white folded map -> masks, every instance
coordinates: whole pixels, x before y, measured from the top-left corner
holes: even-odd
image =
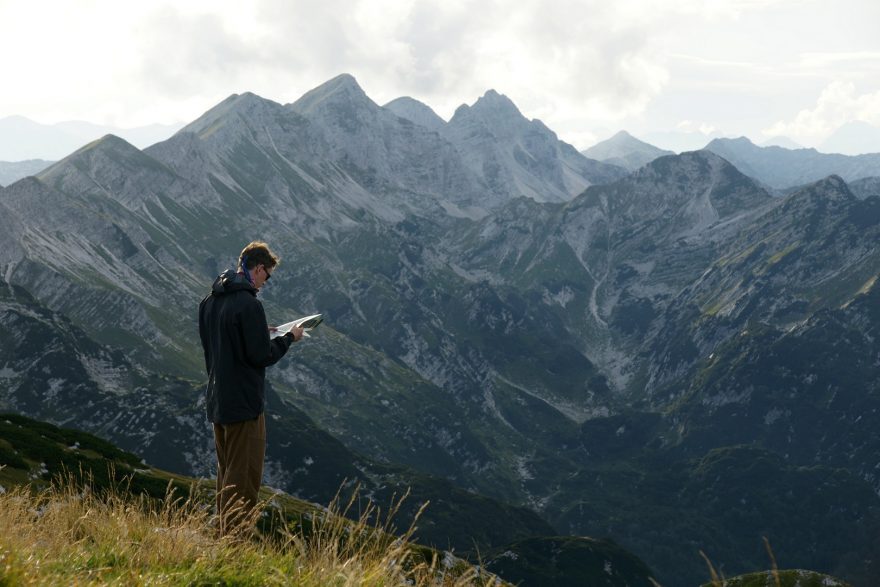
[[[315,328],[323,321],[322,314],[308,316],[274,327],[270,327],[270,339],[285,335],[295,327],[302,327],[304,331],[303,333],[304,337],[309,337],[308,332]]]

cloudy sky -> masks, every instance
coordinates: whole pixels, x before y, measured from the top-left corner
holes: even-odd
[[[758,143],[782,134],[806,146],[817,146],[846,121],[861,120],[880,127],[880,3],[875,0],[599,0],[206,0],[121,2],[117,0],[0,0],[0,52],[3,56],[0,116],[21,115],[46,124],[75,119],[122,127],[190,121],[230,94],[250,91],[282,103],[291,102],[310,89],[342,72],[352,73],[371,98],[381,104],[404,94],[422,100],[447,120],[459,104],[472,103],[490,87],[509,96],[528,118],[539,118],[575,147],[585,148],[623,128],[643,138],[675,130],[748,136]]]

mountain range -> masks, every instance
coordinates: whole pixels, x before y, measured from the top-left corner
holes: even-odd
[[[767,536],[785,565],[814,568],[866,586],[877,571],[873,537],[880,528],[875,430],[878,398],[877,289],[880,200],[864,180],[855,194],[843,176],[823,177],[785,195],[714,149],[657,157],[632,172],[584,157],[540,122],[526,119],[509,99],[492,90],[445,122],[413,99],[375,103],[345,74],[284,105],[250,94],[232,95],[169,139],[142,150],[112,135],[89,144],[43,171],[0,190],[0,275],[4,281],[0,408],[99,433],[155,464],[181,473],[211,475],[211,449],[199,402],[203,371],[194,311],[216,273],[230,266],[244,243],[261,237],[282,253],[282,262],[262,297],[271,323],[321,311],[326,324],[271,373],[268,483],[318,501],[346,475],[387,493],[407,485],[439,507],[429,539],[457,544],[470,534],[493,547],[552,533],[609,537],[644,560],[664,585],[694,585],[707,579],[701,549],[729,575],[767,567],[762,536]]]
[[[880,176],[880,152],[853,156],[821,153],[813,149],[800,149],[792,150],[779,147],[758,147],[746,138],[742,137],[737,139],[716,139],[709,143],[705,148],[725,158],[746,174],[775,189],[782,189],[812,183],[832,174],[838,175],[847,181],[853,181],[868,177]]]

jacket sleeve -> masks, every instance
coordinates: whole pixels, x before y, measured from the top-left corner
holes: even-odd
[[[199,326],[199,333],[204,355],[206,372],[210,375],[212,359],[211,356],[211,346],[209,342],[209,336],[207,330],[205,311],[205,307],[209,296],[202,300],[199,306],[199,314],[198,318]]]
[[[267,367],[274,364],[284,356],[292,342],[289,336],[282,336],[270,339],[264,311],[259,300],[254,299],[252,303],[248,303],[241,315],[241,327],[245,361],[251,366],[255,368]]]

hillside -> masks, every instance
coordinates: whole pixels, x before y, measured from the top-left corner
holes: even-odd
[[[415,497],[406,493],[390,498],[384,511],[365,497],[350,483],[344,484],[326,508],[265,487],[261,492],[263,513],[258,520],[259,534],[247,542],[216,538],[211,517],[212,482],[175,475],[147,466],[135,456],[87,433],[60,428],[12,414],[0,414],[0,548],[8,562],[0,571],[0,579],[11,584],[83,579],[97,583],[168,584],[220,581],[251,584],[294,584],[323,586],[342,577],[357,584],[373,581],[391,585],[498,585],[495,575],[487,573],[448,552],[435,551],[412,542],[416,527],[399,526],[402,504]],[[601,586],[649,585],[650,572],[639,560],[610,542],[587,540],[580,549],[592,559],[589,565],[573,565],[593,584]],[[530,585],[541,585],[550,569],[535,571],[533,557]],[[510,560],[503,570],[519,581],[520,565]],[[608,565],[631,571],[609,575],[600,570]],[[35,519],[27,513],[32,508],[53,512]],[[553,539],[534,537],[532,543],[551,543]]]
[[[195,384],[178,378],[144,375],[119,352],[114,352],[90,339],[86,333],[35,301],[22,289],[0,282],[0,352],[4,358],[0,407],[63,423],[106,436],[127,450],[136,451],[151,464],[176,473],[213,477],[215,462],[212,434],[204,418],[202,390]],[[265,480],[269,485],[312,501],[329,502],[343,482],[357,483],[380,502],[409,491],[413,498],[401,509],[401,518],[409,522],[422,504],[429,501],[435,504],[425,516],[418,537],[426,543],[455,548],[462,552],[501,546],[513,539],[555,533],[552,527],[531,511],[459,489],[446,480],[397,465],[381,463],[355,453],[314,424],[309,417],[268,388],[270,410]]]
[[[378,511],[368,508],[353,522],[342,517],[354,502],[332,502],[328,510],[277,492],[263,491],[258,534],[217,539],[208,506],[213,500],[209,484],[144,467],[136,457],[90,435],[44,424],[10,414],[0,414],[0,550],[5,558],[0,577],[3,584],[60,583],[180,585],[194,582],[207,583],[324,585],[342,579],[356,583],[367,581],[401,585],[496,585],[496,579],[458,559],[410,543],[408,532],[400,539],[386,532],[393,529],[391,518],[381,519]],[[45,513],[37,518],[29,514],[34,508]]]

